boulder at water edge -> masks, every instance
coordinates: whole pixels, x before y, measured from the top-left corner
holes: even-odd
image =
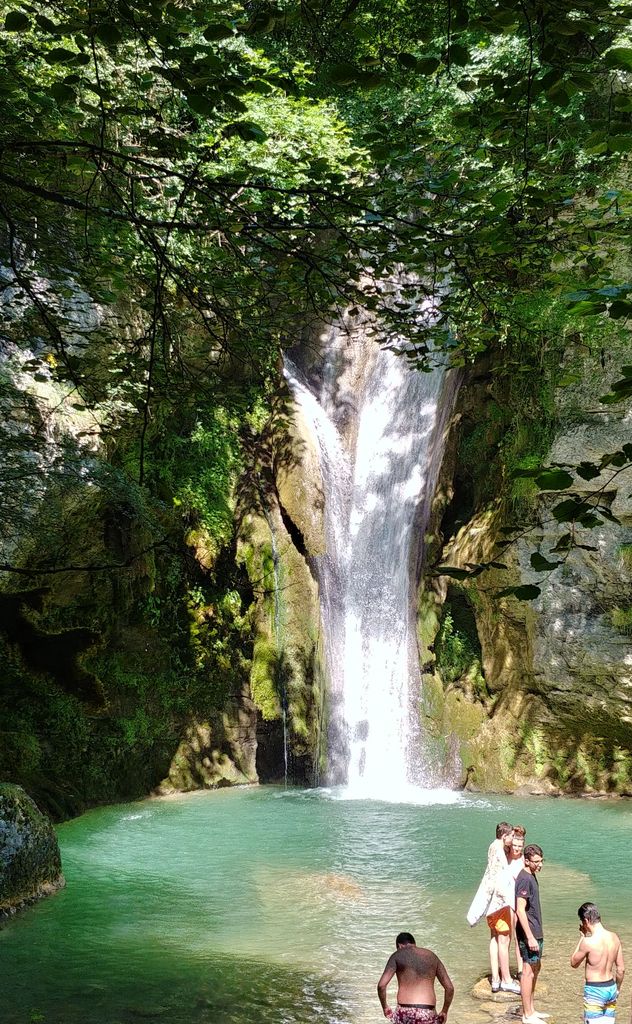
[[[50,821],[39,810],[34,802],[21,787],[11,784],[0,784],[0,916],[11,913],[30,902],[56,891],[64,885],[59,847],[55,833]]]

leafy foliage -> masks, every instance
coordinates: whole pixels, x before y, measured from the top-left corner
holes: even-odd
[[[3,107],[0,217],[6,245],[7,286],[24,301],[28,314],[20,329],[33,339],[34,372],[51,376],[70,402],[98,413],[99,435],[126,449],[124,472],[145,486],[155,447],[164,442],[172,410],[191,437],[199,403],[224,406],[229,421],[243,413],[242,389],[264,390],[276,376],[278,352],[301,330],[361,305],[373,315],[375,336],[424,368],[438,346],[448,350],[453,366],[465,365],[487,350],[500,359],[542,344],[528,312],[533,291],[567,296],[567,317],[577,325],[576,344],[587,321],[606,317],[626,330],[631,286],[616,271],[628,246],[630,196],[623,174],[631,125],[629,10],[618,0],[527,0],[518,6],[508,0],[425,0],[412,9],[375,0],[359,3],[215,3],[165,4],[150,0],[116,0],[111,4],[68,2],[4,3],[0,9]],[[56,296],[70,283],[81,285],[100,307],[126,319],[113,342],[77,347]],[[573,467],[543,467],[532,477],[537,487],[561,489]],[[631,378],[626,367],[603,400],[606,405],[629,398]],[[519,354],[504,365],[518,376],[531,363]],[[183,508],[202,499],[188,492]]]

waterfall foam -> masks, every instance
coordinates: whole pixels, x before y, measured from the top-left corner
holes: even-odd
[[[329,679],[328,714],[328,784],[346,785],[348,795],[407,800],[412,789],[432,785],[433,773],[423,756],[420,698],[421,683],[415,621],[415,581],[419,536],[423,537],[440,463],[436,442],[439,403],[446,374],[440,367],[427,374],[411,368],[407,361],[362,336],[354,338],[341,331],[332,331],[327,341],[326,361],[316,394],[288,359],[285,372],[291,391],[318,443],[325,494],[326,553],[313,559],[319,582]]]

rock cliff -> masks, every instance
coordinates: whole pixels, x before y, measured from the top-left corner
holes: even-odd
[[[444,545],[436,561],[459,568],[497,558],[507,566],[461,582],[427,579],[420,605],[422,644],[425,659],[429,728],[457,751],[461,783],[484,789],[525,787],[534,792],[629,793],[632,783],[632,470],[610,467],[589,482],[578,477],[569,492],[591,500],[597,490],[615,518],[591,529],[575,528],[579,546],[571,549],[558,567],[545,574],[535,572],[530,561],[534,551],[546,556],[569,528],[550,514],[560,495],[541,492],[522,481],[518,501],[507,494],[511,481],[503,482],[492,385],[488,380],[467,385],[461,397],[460,423],[454,423],[455,474],[447,479],[453,495],[443,517]],[[573,359],[580,385],[555,388],[551,430],[538,455],[538,463],[576,465],[582,460],[597,461],[631,439],[632,413],[629,404],[606,407],[599,402],[614,371],[599,356],[586,353]],[[474,474],[465,467],[468,437],[487,438],[487,454]],[[509,585],[536,583],[542,590],[536,600],[527,602],[496,595]],[[505,526],[523,526],[515,541],[501,550]],[[481,480],[493,466],[498,481],[495,491]]]
[[[53,893],[65,885],[56,835],[49,820],[39,810],[35,804],[19,786],[0,783],[0,917],[40,898]]]

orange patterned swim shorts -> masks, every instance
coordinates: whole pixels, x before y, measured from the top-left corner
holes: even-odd
[[[511,910],[507,905],[499,910],[487,916],[487,923],[492,930],[499,934],[509,934],[511,931]]]

